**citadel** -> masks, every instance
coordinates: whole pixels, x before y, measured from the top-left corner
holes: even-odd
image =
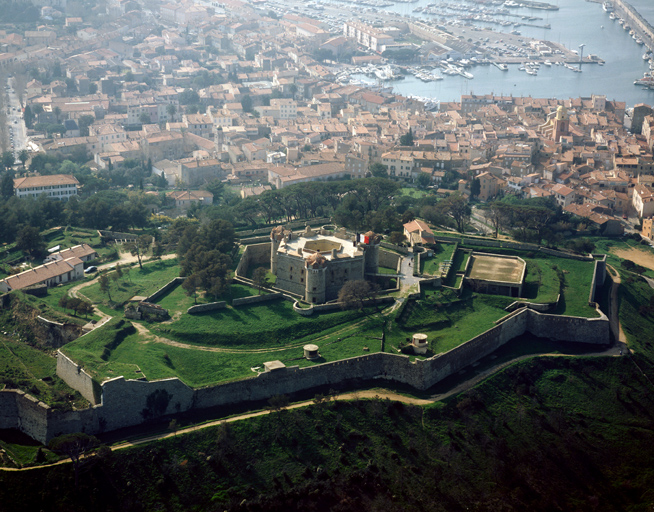
[[[377,275],[379,264],[379,253],[381,237],[371,231],[359,237],[364,241],[350,240],[330,235],[322,235],[308,227],[301,236],[293,235],[292,231],[279,226],[271,231],[271,249],[270,253],[271,271],[276,277],[276,287],[301,297],[308,303],[319,304],[336,299],[340,288],[349,280],[360,280]]]

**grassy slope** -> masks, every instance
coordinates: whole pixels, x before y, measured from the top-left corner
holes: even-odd
[[[269,303],[248,305],[195,315],[185,315],[170,324],[151,325],[152,331],[184,343],[247,349],[272,348],[280,348],[295,340],[299,340],[307,336],[321,334],[326,330],[360,318],[360,313],[355,311],[339,312],[324,314],[315,314],[310,317],[302,317],[293,311],[291,301],[275,301]]]
[[[83,408],[87,403],[78,393],[67,386],[56,374],[56,362],[55,351],[50,347],[39,346],[35,341],[35,336],[30,321],[37,312],[20,299],[14,298],[9,308],[0,311],[0,387],[15,388],[29,393],[39,400],[55,408],[70,408],[70,403]]]
[[[251,334],[247,337],[253,341],[252,347],[236,345],[236,351],[224,352],[212,352],[193,350],[158,343],[135,332],[129,323],[114,319],[105,326],[67,345],[62,351],[81,364],[95,378],[100,381],[122,375],[128,378],[146,377],[151,380],[172,377],[178,377],[190,386],[197,387],[256,375],[250,368],[261,367],[265,361],[280,360],[289,365],[308,366],[378,351],[382,348],[380,342],[370,337],[381,338],[381,325],[377,317],[371,317],[362,325],[349,327],[335,323],[331,325],[323,322],[320,335],[324,337],[319,343],[322,358],[310,362],[303,358],[303,344],[315,341],[316,336],[312,334],[301,338],[288,338],[276,350],[254,353],[237,351],[238,349],[251,348],[260,345],[267,346],[265,339]],[[352,312],[341,318],[358,318],[358,313]],[[293,341],[294,347],[284,349]],[[257,314],[250,312],[245,315]]]

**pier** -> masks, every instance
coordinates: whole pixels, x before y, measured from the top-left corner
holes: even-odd
[[[643,18],[633,6],[624,0],[613,0],[614,11],[615,11],[617,15],[624,19],[628,24],[638,35],[645,45],[651,49],[654,48],[654,28],[647,20]]]

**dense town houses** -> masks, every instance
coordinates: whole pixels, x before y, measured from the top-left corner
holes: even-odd
[[[160,182],[184,192],[174,201],[207,203],[206,196],[191,196],[215,179],[242,186],[249,196],[265,189],[266,183],[279,189],[300,182],[367,177],[373,168],[392,179],[434,187],[444,194],[456,190],[485,202],[510,194],[525,198],[550,197],[565,210],[589,218],[614,220],[631,215],[646,219],[654,213],[654,158],[654,112],[648,105],[639,105],[625,118],[626,104],[600,95],[562,100],[501,95],[462,95],[459,102],[441,103],[437,110],[419,100],[395,95],[381,85],[367,86],[339,77],[345,66],[373,66],[377,73],[394,71],[381,53],[403,48],[401,26],[374,27],[355,20],[347,21],[337,35],[318,19],[292,13],[274,17],[253,5],[227,1],[225,12],[188,2],[152,6],[152,12],[144,13],[129,2],[109,2],[104,24],[69,15],[64,32],[46,22],[36,30],[1,34],[4,45],[3,64],[18,61],[33,74],[21,86],[32,151],[78,159],[86,156],[93,172],[130,167],[135,161],[148,164]],[[79,190],[79,183],[60,181],[70,178],[37,175],[15,180],[16,196],[45,194],[65,200]],[[435,40],[425,59],[462,55],[470,50],[443,34],[423,34],[427,28],[415,25],[411,33]],[[356,55],[357,45],[369,48],[369,55]],[[155,20],[163,27],[154,32]]]

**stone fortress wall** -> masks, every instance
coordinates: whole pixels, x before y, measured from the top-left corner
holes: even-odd
[[[127,380],[123,377],[114,378],[99,385],[73,361],[59,351],[57,366],[58,375],[95,405],[87,409],[70,411],[57,411],[22,392],[14,390],[0,390],[0,428],[16,428],[44,444],[60,434],[79,432],[93,434],[141,424],[146,420],[189,410],[265,400],[280,394],[290,394],[325,386],[336,387],[340,384],[374,380],[383,380],[406,384],[420,390],[426,390],[443,379],[460,371],[496,350],[512,339],[525,333],[543,336],[543,332],[555,340],[605,345],[611,342],[608,318],[603,314],[598,318],[583,318],[544,314],[524,307],[507,315],[492,328],[451,350],[427,359],[413,359],[409,356],[386,353],[376,353],[303,368],[285,367],[240,380],[193,390],[177,378],[164,379],[155,381]],[[590,299],[594,300],[594,289],[604,280],[605,262],[596,259],[594,283]]]
[[[0,428],[17,428],[44,444],[59,434],[82,431],[92,434],[140,424],[146,419],[196,409],[264,400],[279,394],[289,394],[323,386],[337,386],[342,383],[374,380],[378,379],[406,384],[420,390],[424,390],[491,353],[512,339],[527,332],[539,335],[546,332],[552,339],[606,345],[610,344],[609,323],[606,316],[591,319],[543,314],[529,309],[520,309],[484,333],[445,353],[426,359],[411,360],[409,356],[381,353],[371,354],[303,368],[291,367],[265,372],[249,378],[194,390],[176,378],[153,381],[130,380],[120,377],[105,381],[101,386],[101,403],[88,409],[73,411],[55,411],[24,393],[8,390],[0,391]],[[60,354],[63,378],[71,385],[82,387],[87,394],[93,385],[88,382],[90,378],[69,359]]]

